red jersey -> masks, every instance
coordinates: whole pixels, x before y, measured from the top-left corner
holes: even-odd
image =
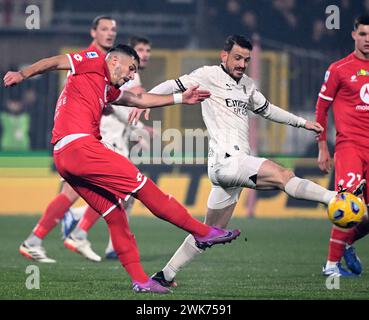
[[[105,61],[105,55],[92,46],[78,53],[67,54],[71,65],[71,74],[67,79],[65,86],[57,102],[54,120],[54,127],[52,133],[52,139],[51,143],[54,144],[65,136],[72,134],[84,133],[94,135],[97,139],[101,139],[99,127],[103,109],[110,102],[117,100],[121,92],[110,84],[110,76],[107,65]]]
[[[350,55],[332,64],[326,73],[324,83],[321,88],[316,110],[316,119],[324,128],[326,133],[327,116],[329,107],[333,103],[334,118],[336,129],[336,149],[340,147],[346,142],[362,147],[369,148],[369,141],[368,137],[369,129],[369,61],[360,59],[353,52]],[[321,136],[320,140],[326,140],[326,135],[325,133]]]

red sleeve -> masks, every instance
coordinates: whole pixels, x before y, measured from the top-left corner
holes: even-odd
[[[80,52],[67,54],[67,56],[70,62],[72,74],[95,73],[102,73],[103,75],[104,58],[95,51],[87,51],[85,50]]]
[[[339,81],[338,72],[334,64],[333,63],[328,70],[325,75],[324,82],[321,88],[319,95],[319,97],[325,100],[332,102],[335,98],[337,92],[339,88]]]
[[[333,63],[329,68],[325,75],[324,82],[319,93],[319,96],[316,105],[316,121],[324,127],[324,131],[319,137],[319,141],[326,141],[327,137],[327,129],[328,111],[331,104],[334,100],[337,92],[339,88],[339,82],[338,73],[336,68]]]
[[[326,141],[327,137],[327,127],[328,111],[331,104],[331,101],[330,101],[323,99],[319,96],[316,105],[316,122],[318,122],[324,129],[323,134],[322,132],[319,136],[319,141]]]
[[[107,101],[111,103],[112,102],[116,101],[120,99],[123,93],[123,91],[114,87],[115,86],[110,86],[108,91],[107,94]]]

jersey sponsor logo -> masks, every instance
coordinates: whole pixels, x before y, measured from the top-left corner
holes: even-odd
[[[87,58],[98,58],[98,54],[95,52],[86,52],[85,55]]]
[[[330,74],[330,71],[326,71],[324,79],[324,82],[327,82],[329,78]]]
[[[366,69],[362,69],[358,71],[356,75],[359,76],[369,76],[369,71],[365,70]]]
[[[326,91],[327,89],[326,85],[322,85],[321,90],[322,93]]]
[[[369,85],[368,83],[363,85],[360,91],[360,97],[361,99],[364,103],[369,104]]]
[[[352,75],[350,81],[353,82],[357,82],[358,80],[357,79],[357,75],[353,75],[353,77]]]
[[[83,60],[83,57],[79,54],[74,54],[73,57],[76,61],[80,61],[79,62]]]
[[[239,115],[243,115],[243,116],[247,115],[247,109],[248,103],[244,101],[239,100],[235,100],[228,98],[226,100],[225,98],[226,105],[228,108],[232,108],[232,110],[235,114]]]

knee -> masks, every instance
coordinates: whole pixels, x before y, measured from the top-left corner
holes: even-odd
[[[279,182],[278,180],[279,187],[282,191],[283,190],[285,186],[291,178],[293,178],[295,175],[291,170],[284,168],[280,170],[279,175]]]
[[[63,187],[62,192],[70,201],[74,203],[78,198],[79,196],[75,190],[67,183],[65,183]]]

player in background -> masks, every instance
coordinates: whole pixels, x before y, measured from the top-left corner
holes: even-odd
[[[194,235],[197,245],[204,248],[223,243],[230,242],[239,236],[240,230],[225,230],[208,226],[193,218],[186,209],[170,195],[164,193],[148,178],[141,173],[128,159],[109,149],[100,141],[101,137],[99,128],[103,109],[110,103],[127,106],[136,106],[146,108],[172,105],[177,103],[194,104],[199,103],[210,96],[210,92],[191,87],[182,94],[160,95],[144,93],[137,95],[119,88],[125,83],[133,79],[139,64],[139,57],[132,47],[125,45],[117,45],[108,51],[107,55],[91,54],[89,50],[42,59],[16,72],[10,71],[4,75],[4,87],[14,86],[35,75],[54,70],[68,70],[72,72],[67,81],[57,103],[51,142],[54,146],[54,163],[59,173],[85,201],[103,216],[108,225],[113,244],[122,265],[129,275],[135,292],[169,293],[169,290],[147,276],[142,267],[136,242],[130,230],[125,211],[121,205],[121,199],[127,199],[132,196],[140,200],[154,215],[173,224]]]
[[[63,182],[62,189],[60,193],[50,202],[42,216],[29,236],[20,246],[19,252],[26,257],[32,257],[35,261],[47,263],[55,263],[55,260],[46,256],[46,251],[42,245],[43,240],[55,227],[64,216],[68,209],[78,200],[79,196],[76,192],[67,182]],[[109,16],[97,16],[92,23],[90,31],[92,42],[86,50],[92,54],[103,55],[113,46],[117,35],[117,25],[115,20]],[[78,243],[78,248],[75,249],[89,259],[93,261],[101,261],[101,257],[94,253],[89,242],[86,241]]]
[[[355,20],[352,36],[355,42],[355,50],[346,57],[331,64],[325,76],[324,83],[321,88],[316,105],[316,119],[325,130],[320,134],[318,143],[319,149],[318,163],[321,170],[327,173],[331,171],[331,158],[327,144],[327,128],[328,110],[332,105],[334,114],[334,121],[336,129],[336,137],[334,161],[336,189],[340,187],[352,192],[364,179],[368,181],[369,177],[369,145],[367,136],[369,131],[369,15],[362,15]],[[361,263],[354,250],[353,243],[366,235],[369,231],[369,221],[364,221],[352,229],[343,229],[333,225],[331,232],[327,261],[323,269],[323,275],[339,274],[341,276],[352,276],[359,275],[362,270]],[[367,187],[363,197],[367,204],[369,193]],[[342,267],[341,262],[343,256],[349,271]]]
[[[103,141],[113,146],[115,151],[128,158],[129,158],[129,145],[131,136],[139,135],[138,130],[146,130],[151,133],[153,128],[145,126],[141,121],[134,125],[128,124],[128,119],[130,108],[123,108],[120,106],[111,105],[108,112],[102,117],[100,128]],[[62,228],[65,239],[64,242],[65,246],[75,252],[80,253],[78,249],[79,248],[91,247],[90,242],[87,241],[88,232],[100,217],[100,216],[95,210],[88,206],[84,206],[85,210],[82,217],[78,223],[73,225],[72,220],[77,222],[78,216],[73,212],[81,210],[78,208],[68,210],[63,219]],[[145,37],[134,36],[129,39],[129,44],[137,53],[140,59],[139,71],[146,68],[150,59],[151,53],[151,42]],[[138,94],[146,92],[142,85],[139,73],[136,72],[134,79],[125,84],[124,88]],[[105,250],[105,257],[108,259],[116,259],[118,258],[114,250],[111,239],[109,236],[109,243]],[[129,217],[135,199],[132,197],[127,200],[121,203]],[[91,254],[86,254],[86,258],[91,257]],[[96,253],[92,257],[98,257]],[[80,254],[84,255],[84,250]]]
[[[232,35],[226,39],[221,56],[221,64],[216,66],[205,66],[194,71],[188,75],[184,75],[175,80],[169,80],[160,84],[151,90],[152,93],[161,93],[184,92],[188,86],[199,85],[202,89],[211,91],[211,97],[202,103],[202,116],[209,133],[208,174],[212,184],[212,188],[208,199],[205,223],[212,226],[223,227],[227,226],[237,203],[243,187],[261,190],[269,190],[278,189],[295,198],[315,201],[326,204],[338,193],[326,189],[308,180],[296,177],[293,172],[265,158],[261,158],[250,155],[250,150],[248,132],[248,113],[252,112],[269,120],[320,133],[324,130],[318,123],[306,120],[282,109],[269,102],[257,89],[252,79],[244,74],[251,60],[252,43],[244,37],[239,35]],[[193,236],[188,236],[164,268],[152,277],[166,287],[175,285],[174,279],[178,271],[204,251],[196,245]],[[130,117],[131,121],[136,120],[140,113],[135,110]]]

